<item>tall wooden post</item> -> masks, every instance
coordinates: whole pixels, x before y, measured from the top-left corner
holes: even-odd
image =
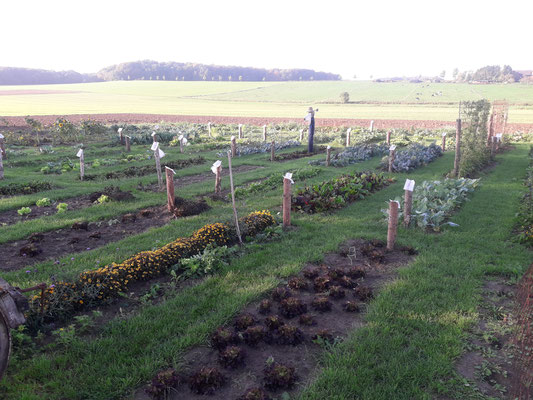
[[[242,139],[243,137],[243,129],[242,124],[239,124],[238,127],[238,135],[239,139]]]
[[[156,142],[152,145],[152,149],[154,150],[154,155],[156,164],[156,168],[157,172],[159,189],[162,189],[163,184],[162,179],[161,165],[160,161],[159,144],[160,143]]]
[[[231,136],[231,155],[232,157],[236,157],[236,140],[235,136]]]
[[[387,250],[393,250],[394,248],[397,232],[399,202],[390,200],[389,205],[389,217],[388,222],[387,245]]]
[[[216,170],[215,177],[215,193],[217,194],[221,193],[221,179],[222,167],[220,166],[218,166]]]
[[[445,131],[442,135],[442,151],[445,152],[446,150],[446,135],[447,135]]]
[[[283,198],[282,202],[283,208],[283,227],[289,227],[291,224],[291,188],[292,178],[287,173],[283,180]]]
[[[85,164],[84,161],[84,153],[83,149],[80,149],[77,154],[78,158],[79,156],[80,164],[80,180],[83,181],[84,177]]]
[[[374,120],[371,120],[370,125],[370,132],[373,132],[374,126]]]
[[[210,138],[212,137],[211,124],[211,122],[208,122],[207,126],[208,130],[208,134]]]
[[[167,198],[167,205],[168,211],[172,213],[174,211],[175,205],[175,197],[174,180],[174,176],[175,172],[172,168],[165,167],[166,176]]]
[[[157,136],[156,132],[153,132],[151,135],[153,139],[153,143],[157,143],[158,142],[157,140]]]
[[[3,135],[1,133],[0,135],[0,150],[2,153],[4,159],[8,158],[7,157],[5,146],[5,140]]]
[[[131,151],[130,136],[126,136],[125,139],[126,148],[126,152],[130,152]]]
[[[395,152],[396,146],[392,145],[389,149],[389,157],[388,172],[391,173],[393,172],[393,165],[395,157]]]
[[[266,142],[267,140],[267,125],[263,125],[263,141]]]
[[[458,177],[460,160],[461,156],[460,148],[461,134],[461,120],[460,118],[456,120],[456,135],[455,154],[454,163],[453,176],[457,178]]]
[[[326,165],[326,166],[330,166],[331,154],[331,146],[328,145],[327,148]]]
[[[232,167],[231,162],[232,156],[230,152],[228,152],[228,164],[230,179],[230,187],[232,199],[232,203],[235,221],[236,227],[236,232],[239,240],[239,244],[240,244],[244,243],[242,241],[239,224],[236,206],[235,198],[233,180],[232,171]]]
[[[275,143],[273,140],[271,143],[271,161],[272,163],[275,159]]]
[[[304,134],[303,135],[304,129],[300,129],[299,133],[300,133],[299,141],[300,143],[303,142]]]
[[[0,180],[4,179],[4,175],[3,158],[3,154],[0,150]]]
[[[404,195],[404,224],[406,227],[409,226],[411,218],[412,206],[412,196],[414,188],[415,182],[416,181],[412,180],[406,179],[406,181],[404,187],[405,194]]]
[[[392,133],[390,129],[389,131],[387,131],[386,137],[386,141],[387,145],[391,146],[390,145],[391,133]]]
[[[346,134],[346,147],[349,147],[351,143],[351,128],[348,128]]]

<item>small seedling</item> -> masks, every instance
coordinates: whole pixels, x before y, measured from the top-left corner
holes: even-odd
[[[288,289],[284,287],[279,287],[273,290],[272,296],[273,300],[279,302],[282,300],[292,296],[292,292]]]
[[[312,267],[305,269],[303,272],[304,276],[309,279],[313,279],[317,277],[318,276],[320,271],[319,270],[317,267]]]
[[[343,304],[343,310],[347,312],[359,312],[360,310],[359,304],[356,302],[352,301],[348,301]]]
[[[246,391],[242,396],[241,396],[236,400],[272,400],[270,396],[261,388],[252,388],[247,390]]]
[[[169,395],[172,389],[177,387],[182,384],[184,380],[183,376],[179,375],[173,368],[159,372],[153,379],[146,391],[152,398],[157,399],[166,399]]]
[[[334,336],[327,330],[320,330],[316,332],[316,333],[312,338],[312,339],[315,343],[322,344],[333,344],[335,340]]]
[[[267,331],[261,326],[253,326],[247,328],[242,335],[245,343],[251,346],[256,346],[259,342],[267,337]]]
[[[59,203],[56,208],[57,209],[57,213],[63,213],[67,211],[68,205],[67,203]]]
[[[308,285],[307,281],[299,277],[294,277],[289,280],[288,285],[291,289],[298,290],[304,290],[308,288]]]
[[[31,213],[31,209],[28,207],[23,207],[18,210],[17,209],[17,213],[21,216],[23,216]]]
[[[267,365],[264,371],[265,375],[264,379],[265,385],[268,389],[278,389],[276,388],[288,389],[292,387],[296,381],[297,377],[294,368],[277,362],[274,362],[269,365]]]
[[[362,278],[366,276],[366,272],[360,267],[353,267],[348,270],[346,275],[354,279],[357,279]]]
[[[239,337],[234,333],[228,329],[220,326],[211,338],[211,345],[216,349],[220,350],[231,344],[235,344],[239,342]]]
[[[373,289],[367,286],[357,286],[354,291],[354,295],[362,301],[367,301],[373,298]]]
[[[309,326],[315,325],[316,323],[313,316],[309,314],[304,314],[299,317],[299,321],[300,325]]]
[[[111,199],[106,195],[102,194],[97,200],[98,204],[101,204],[106,203],[111,201]]]
[[[338,281],[341,286],[348,289],[352,289],[356,287],[357,285],[357,283],[351,278],[347,276],[343,276],[343,277],[338,280],[340,281]]]
[[[326,291],[331,283],[331,280],[326,276],[320,276],[314,279],[314,287],[315,291],[320,293]]]
[[[37,200],[36,205],[36,206],[41,207],[46,207],[51,205],[51,200],[48,198],[43,198],[39,200]]]

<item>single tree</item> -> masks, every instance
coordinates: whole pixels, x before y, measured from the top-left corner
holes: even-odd
[[[340,95],[340,99],[342,104],[343,103],[345,104],[349,102],[349,93],[347,92],[342,92]]]

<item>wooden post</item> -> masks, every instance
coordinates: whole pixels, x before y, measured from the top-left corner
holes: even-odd
[[[389,152],[389,157],[388,172],[391,173],[393,172],[393,164],[395,157],[395,151],[396,145],[395,147],[394,145],[390,147]]]
[[[235,136],[231,136],[231,155],[232,157],[236,157],[236,140]]]
[[[131,150],[130,140],[130,136],[126,136],[125,139],[126,148],[126,152],[130,152]]]
[[[153,132],[151,136],[152,136],[153,140],[153,143],[156,143],[157,141],[157,137],[156,132]]]
[[[210,138],[212,137],[211,124],[211,122],[208,122],[207,126],[208,128],[208,134]]]
[[[3,135],[1,133],[0,135],[0,149],[2,153],[4,159],[8,158],[7,157],[5,146],[5,140]]]
[[[174,175],[175,173],[173,169],[166,167],[165,168],[166,176],[167,198],[167,205],[168,211],[172,213],[174,211],[175,205],[175,200],[174,179]]]
[[[0,180],[4,179],[4,175],[3,158],[3,154],[0,150]]]
[[[414,188],[415,181],[413,180],[406,179],[406,181],[404,187],[405,194],[404,195],[404,224],[407,228],[409,226],[411,218],[412,206],[412,196]]]
[[[283,227],[285,228],[291,226],[291,186],[292,180],[285,175],[283,182],[283,198],[282,202],[283,208]]]
[[[346,134],[346,147],[349,147],[351,143],[351,128],[348,128]]]
[[[217,167],[215,175],[215,193],[217,194],[221,193],[221,173],[222,169],[221,165]]]
[[[386,141],[387,145],[391,146],[390,145],[391,131],[390,129],[387,133],[386,137]]]
[[[242,240],[239,225],[238,217],[236,207],[234,190],[231,161],[232,157],[231,153],[228,150],[228,164],[230,179],[230,186],[232,199],[232,203],[235,221],[236,227],[236,232],[239,240],[239,244],[243,244]]]
[[[461,155],[460,151],[461,129],[461,120],[460,118],[456,120],[456,135],[455,154],[454,163],[453,176],[457,178],[458,177],[460,160]]]
[[[80,149],[77,154],[78,158],[79,156],[80,164],[80,180],[83,181],[84,177],[84,171],[85,167],[84,160],[84,150],[82,149]]]
[[[160,159],[159,148],[159,143],[157,142],[156,141],[152,147],[153,150],[154,148],[154,155],[156,163],[156,168],[157,172],[159,189],[162,189],[162,184],[163,186],[162,179],[162,175]]]
[[[304,130],[302,129],[300,129],[299,133],[300,131],[300,135],[299,140],[301,142],[303,142],[304,135],[303,134]]]
[[[271,161],[272,163],[275,159],[275,143],[273,140],[271,143]]]
[[[445,152],[446,148],[446,133],[443,133],[442,136],[442,151]]]
[[[370,125],[370,132],[373,132],[374,126],[374,120],[371,120]]]
[[[118,131],[120,139],[121,146],[122,145],[126,144],[125,143],[123,132],[123,128],[119,128]]]
[[[242,139],[243,137],[243,129],[242,124],[239,124],[238,129],[238,135],[239,139]]]
[[[388,222],[387,245],[387,250],[393,250],[394,248],[397,232],[398,217],[399,203],[391,200],[389,204],[389,217]]]
[[[267,125],[263,125],[263,141],[266,142],[267,140]]]
[[[180,153],[183,153],[183,136],[180,136],[179,141],[180,149]]]
[[[327,148],[326,165],[326,166],[330,166],[331,152],[331,146],[328,145]]]

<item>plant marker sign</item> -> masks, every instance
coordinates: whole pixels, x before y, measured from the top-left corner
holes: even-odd
[[[404,224],[405,226],[409,226],[411,216],[412,204],[412,195],[414,188],[415,184],[415,180],[406,179],[406,181],[404,185],[404,192],[405,190],[404,199],[405,208],[404,215]]]
[[[218,160],[212,165],[211,170],[215,175],[215,193],[220,193],[221,191],[221,176],[222,164],[221,160]]]
[[[166,155],[165,154],[159,147],[159,143],[154,141],[151,147],[151,150],[154,151],[154,155],[156,163],[156,166],[158,178],[158,183],[161,190],[162,187],[162,176],[160,160],[162,158]]]
[[[414,190],[415,182],[414,180],[406,179],[406,181],[404,185],[404,190],[412,192]]]
[[[117,132],[118,132],[121,144],[124,144],[124,139],[122,131],[123,131],[123,130],[122,126],[120,129],[119,127]]]

